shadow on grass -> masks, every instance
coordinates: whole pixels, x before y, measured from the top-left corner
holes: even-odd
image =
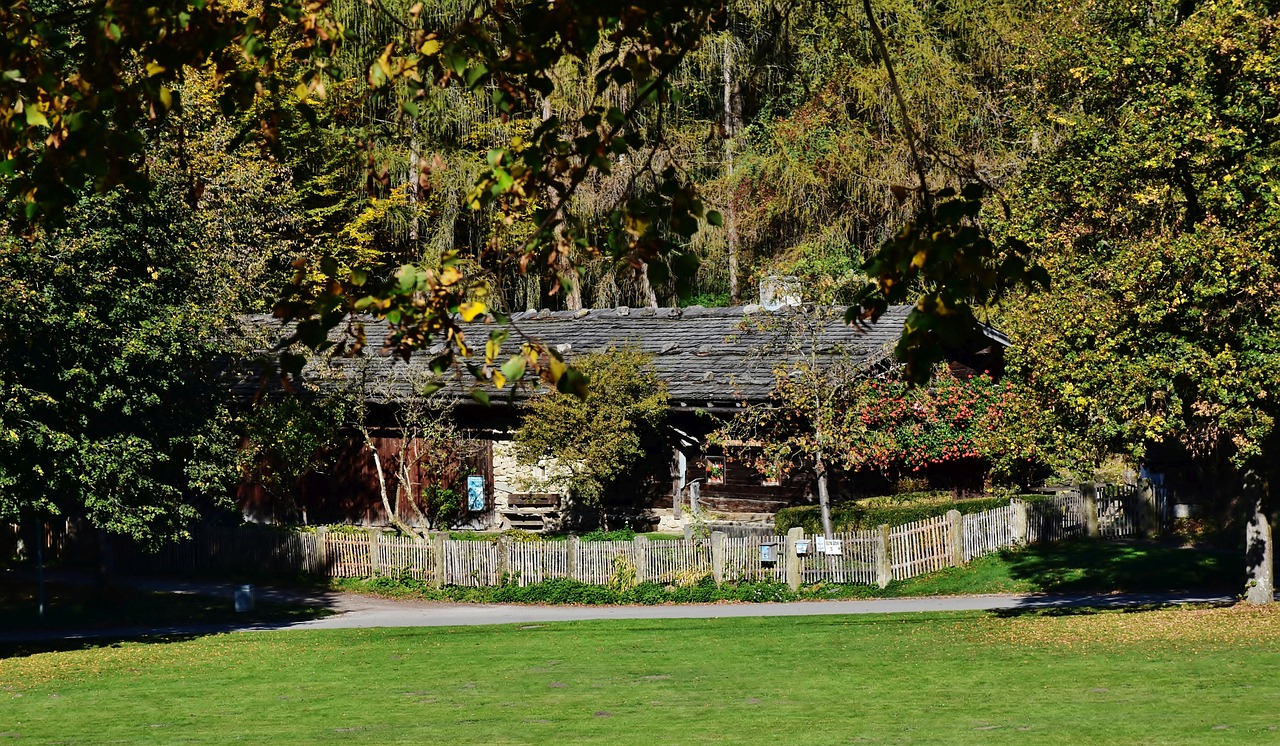
[[[1083,539],[1053,544],[1041,544],[1003,553],[1011,577],[1031,582],[1043,593],[1063,593],[1177,591],[1212,591],[1235,592],[1244,587],[1244,558],[1239,552],[1219,552],[1142,542],[1109,542]]]
[[[1087,605],[1093,602],[1086,600],[1080,605],[1068,605],[1012,608],[993,610],[987,613],[1000,618],[1031,617],[1059,617],[1092,616],[1102,614],[1139,614],[1173,608],[1181,609],[1196,608],[1226,608],[1235,605],[1235,601],[1190,604],[1178,602],[1157,602],[1116,606],[1108,606],[1103,599],[1095,605]]]
[[[24,641],[0,641],[0,658],[19,658],[38,654],[122,647],[127,644],[165,644],[192,640],[221,632],[212,630],[207,632],[164,635],[145,635],[141,636],[129,635],[78,637]]]
[[[235,584],[132,578],[109,584],[93,582],[86,576],[68,574],[51,580],[45,587],[45,613],[42,619],[37,613],[37,585],[24,574],[0,574],[0,657],[118,645],[127,639],[143,642],[166,642],[243,629],[278,629],[336,612],[337,594],[316,589],[259,589],[253,610],[237,613],[234,602]]]

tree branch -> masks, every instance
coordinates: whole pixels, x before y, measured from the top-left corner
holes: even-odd
[[[904,96],[898,83],[892,61],[888,53],[883,33],[878,24],[870,0],[862,0],[862,5],[875,41],[878,53],[885,68],[891,90],[898,105],[914,167],[920,182],[920,188],[926,213],[932,221],[933,213],[933,200],[927,182],[925,165],[917,147],[918,136],[911,118]]]

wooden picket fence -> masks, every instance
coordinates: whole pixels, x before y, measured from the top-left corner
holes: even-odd
[[[156,554],[126,553],[119,557],[122,569],[152,572],[224,571],[350,577],[410,577],[437,585],[480,587],[511,583],[527,585],[563,577],[598,586],[629,580],[678,584],[709,576],[719,581],[773,581],[791,584],[827,582],[881,585],[958,565],[998,550],[1031,542],[1052,542],[1085,535],[1114,539],[1139,535],[1145,512],[1151,512],[1133,488],[1064,493],[1032,503],[1016,501],[1007,506],[963,516],[954,511],[943,516],[876,530],[841,533],[829,540],[794,529],[787,535],[724,536],[672,540],[582,541],[574,536],[565,541],[453,540],[442,534],[426,540],[396,536],[378,530],[356,531],[316,530],[305,532],[249,528],[205,528],[189,541],[166,547]]]
[[[1018,516],[1018,505],[1011,505],[978,513],[963,516],[963,557],[965,562],[1007,547],[1014,546],[1018,539],[1015,529]]]

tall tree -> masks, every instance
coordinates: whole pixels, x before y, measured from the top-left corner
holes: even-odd
[[[1280,162],[1280,130],[1273,116],[1280,59],[1272,42],[1278,18],[1265,4],[1205,2],[1194,7],[1172,2],[1131,8],[1089,2],[1067,10],[1033,63],[1056,142],[1030,169],[1015,191],[1013,231],[1032,240],[1054,279],[1053,293],[1022,298],[1003,309],[1000,322],[1021,341],[1011,353],[1011,369],[1029,381],[1049,403],[1054,417],[1093,449],[1085,458],[1095,461],[1112,450],[1141,458],[1156,444],[1177,445],[1222,493],[1210,496],[1251,510],[1249,541],[1256,600],[1269,600],[1270,570],[1262,560],[1272,502],[1265,487],[1276,479],[1277,409],[1273,392],[1280,383],[1280,337],[1276,321],[1280,261],[1273,247],[1280,218],[1274,172]]]
[[[40,236],[33,246],[8,237],[0,245],[0,398],[0,515],[9,520],[26,517],[84,516],[98,527],[152,544],[182,534],[198,510],[226,503],[235,457],[225,390],[214,365],[215,355],[224,350],[227,319],[200,305],[218,279],[195,250],[188,208],[159,191],[152,202],[138,202],[118,195],[90,198],[71,210],[66,228]]]

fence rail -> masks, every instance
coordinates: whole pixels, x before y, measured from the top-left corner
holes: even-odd
[[[964,516],[957,512],[896,527],[836,534],[831,542],[793,528],[787,536],[768,534],[730,536],[719,532],[707,538],[588,542],[572,537],[565,541],[515,542],[504,536],[491,541],[456,541],[439,534],[427,540],[401,537],[382,532],[292,531],[247,528],[203,528],[190,540],[165,547],[151,555],[125,544],[112,551],[117,568],[138,572],[176,572],[209,571],[315,575],[325,577],[407,576],[437,585],[481,587],[509,583],[528,585],[562,577],[597,585],[643,581],[671,584],[686,583],[710,576],[719,581],[769,580],[794,585],[819,582],[885,584],[967,562],[998,550],[1032,542],[1052,542],[1083,535],[1109,539],[1137,536],[1166,510],[1132,488],[1107,488],[1064,493],[1035,503],[1013,501],[1010,505]],[[795,551],[801,541],[809,543],[807,553]]]

